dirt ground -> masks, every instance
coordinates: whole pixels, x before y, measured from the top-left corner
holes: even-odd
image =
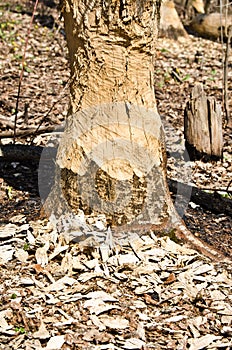
[[[40,168],[38,160],[20,161],[19,156],[9,160],[0,158],[0,350],[21,349],[79,349],[83,350],[120,349],[231,349],[232,345],[231,266],[218,263],[214,265],[194,251],[178,245],[167,238],[137,237],[132,245],[125,242],[108,252],[85,245],[61,242],[42,211],[38,182],[38,172]],[[175,41],[165,38],[158,38],[155,65],[155,90],[158,108],[165,128],[168,157],[167,171],[173,200],[177,208],[185,201],[186,209],[182,215],[186,225],[194,234],[232,259],[232,130],[224,125],[223,131],[224,143],[222,160],[217,162],[189,161],[183,165],[182,156],[184,149],[184,109],[195,82],[202,82],[207,95],[222,103],[222,47],[220,43],[192,36]],[[54,147],[58,127],[63,123],[68,110],[69,76],[68,56],[63,25],[53,0],[44,0],[39,3],[29,36],[24,73],[21,86],[16,127],[16,144]],[[12,144],[22,57],[35,1],[9,1],[0,1],[0,125],[1,145]],[[231,111],[232,107],[232,62],[230,57],[228,85]],[[177,192],[180,181],[193,187],[192,194],[189,198],[189,186]],[[44,182],[48,188],[52,183],[52,178],[45,177]],[[182,170],[187,167],[187,174]],[[178,74],[178,80],[173,72]]]
[[[29,131],[30,135],[16,138],[17,143],[39,145],[44,146],[51,137],[49,132],[39,135],[31,135],[31,129],[51,127],[55,128],[63,122],[68,108],[68,82],[69,76],[66,44],[62,21],[53,1],[44,1],[39,4],[29,37],[26,55],[25,69],[21,87],[18,109],[18,116],[16,128],[16,132]],[[182,177],[181,163],[179,162],[178,153],[184,150],[183,129],[183,116],[186,102],[195,83],[202,82],[208,96],[214,96],[218,102],[222,104],[222,45],[218,42],[214,42],[197,37],[189,36],[189,38],[181,38],[177,41],[165,38],[159,38],[157,45],[157,54],[155,66],[155,89],[158,106],[165,127],[168,153],[168,176],[173,180],[186,181]],[[1,80],[0,121],[1,135],[6,137],[1,139],[2,144],[12,143],[12,134],[21,66],[21,62],[33,9],[33,2],[24,2],[10,1],[6,4],[1,4],[1,19],[0,32],[1,46],[0,50],[1,58]],[[38,189],[37,173],[38,163],[6,162],[1,160],[0,171],[1,220],[2,224],[9,222],[14,215],[23,214],[29,219],[40,217],[41,204]],[[232,220],[228,212],[207,210],[207,202],[201,205],[190,202],[184,216],[184,220],[189,229],[204,240],[216,246],[221,242],[220,247],[225,253],[231,255],[232,238],[231,234]],[[224,127],[224,145],[222,161],[205,163],[201,161],[189,162],[188,166],[190,170],[187,182],[201,188],[207,189],[232,190],[230,182],[232,173],[232,144],[231,129]],[[232,89],[232,78],[230,70],[228,83],[230,93]],[[173,71],[178,72],[179,82],[173,75]],[[224,205],[232,208],[229,199]],[[231,92],[229,104],[232,109]],[[230,196],[230,193],[223,192],[224,196]],[[212,202],[216,192],[212,192]]]

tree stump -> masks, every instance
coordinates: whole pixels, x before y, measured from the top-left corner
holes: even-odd
[[[206,96],[202,84],[196,84],[193,89],[191,94],[190,101],[188,101],[184,112],[184,133],[186,142],[186,146],[191,160],[202,158],[209,159],[213,159],[217,160],[222,158],[223,139],[222,130],[222,119],[221,108],[214,99]]]

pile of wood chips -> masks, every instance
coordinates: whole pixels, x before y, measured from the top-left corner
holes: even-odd
[[[109,229],[100,231],[79,242],[70,241],[67,245],[67,236],[58,233],[51,223],[46,220],[26,223],[24,216],[16,220],[22,224],[9,223],[0,229],[1,299],[0,324],[0,349],[24,349],[28,350],[37,349],[87,349],[91,350],[104,349],[188,349],[192,350],[209,349],[232,349],[232,270],[229,263],[213,263],[193,250],[174,242],[168,237],[157,238],[152,232],[139,236],[134,233],[114,237]]]

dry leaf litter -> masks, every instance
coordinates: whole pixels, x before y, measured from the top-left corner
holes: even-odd
[[[79,232],[73,232],[72,236],[57,231],[52,219],[48,222],[44,220],[18,225],[11,223],[0,228],[1,300],[0,323],[0,350],[15,349],[44,349],[48,350],[57,349],[179,349],[199,350],[204,349],[232,349],[232,291],[231,266],[227,263],[214,263],[185,246],[174,242],[168,237],[159,238],[151,232],[140,236],[134,233],[114,234],[102,224],[95,232],[85,232],[85,240],[79,241]]]
[[[23,190],[12,189],[11,200],[5,195],[5,184],[2,179],[0,191],[2,222],[0,229],[1,306],[0,311],[0,349],[152,349],[232,349],[231,265],[227,264],[214,264],[196,252],[165,238],[157,238],[151,232],[140,237],[129,233],[122,237],[111,237],[111,232],[96,232],[79,243],[75,242],[82,232],[74,232],[71,241],[46,221],[31,221],[40,208],[35,187],[36,180],[30,181],[30,169],[24,167],[26,179],[19,177],[23,167],[19,164],[11,163],[14,169],[13,184],[18,179]],[[174,155],[173,146],[183,143],[183,111],[186,100],[195,82],[203,82],[208,95],[213,95],[221,102],[222,60],[220,44],[198,38],[191,37],[176,42],[163,38],[158,40],[156,63],[156,94],[160,114],[164,116],[164,122]],[[56,101],[52,113],[47,117],[43,126],[58,124],[65,116],[68,103],[62,88],[68,81],[68,71],[64,38],[59,26],[51,29],[36,22],[30,37],[27,58],[28,69],[25,73],[19,108],[18,129],[37,126]],[[1,13],[2,22],[8,22],[6,37],[2,42],[1,58],[3,63],[1,86],[2,93],[1,106],[1,132],[12,130],[13,112],[18,86],[15,82],[19,75],[21,60],[17,56],[23,49],[30,18],[27,13],[21,13],[4,8]],[[191,164],[193,170],[192,181],[198,186],[227,187],[231,173],[231,130],[224,129],[224,162],[211,163],[195,162]],[[207,225],[207,240],[214,244],[230,246],[231,219],[227,216],[221,225],[222,216],[214,218],[212,213],[206,214],[200,210],[192,214],[198,233]],[[179,179],[174,166],[175,160],[169,159],[168,171],[171,177]],[[29,125],[25,122],[24,107],[26,101],[30,101],[29,112]],[[46,136],[38,136],[34,144],[45,145]],[[177,68],[181,82],[175,80],[171,75],[173,68]],[[50,9],[53,16],[57,23],[59,14]],[[4,177],[11,172],[4,168]],[[202,55],[196,62],[197,51]],[[229,86],[231,86],[231,72],[229,72]],[[35,194],[30,199],[28,192]],[[4,144],[12,140],[5,139]]]

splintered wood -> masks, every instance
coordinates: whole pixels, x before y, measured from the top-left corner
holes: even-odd
[[[186,143],[186,147],[192,159],[205,156],[211,158],[221,159],[222,155],[223,140],[222,131],[222,116],[220,107],[215,100],[215,99],[207,97],[203,89],[203,85],[198,83],[194,87],[191,94],[190,101],[187,102],[184,115],[184,130]]]
[[[165,228],[168,221],[178,221],[178,217],[174,209],[169,193],[166,181],[166,158],[163,131],[161,121],[158,114],[141,107],[131,104],[123,102],[93,107],[79,112],[68,118],[64,134],[59,145],[57,163],[60,169],[60,178],[58,177],[54,188],[61,186],[59,201],[53,199],[52,193],[50,199],[53,211],[61,202],[62,195],[68,208],[63,208],[63,215],[67,211],[67,217],[70,212],[77,214],[79,209],[83,209],[85,214],[95,213],[97,215],[102,214],[106,216],[108,225],[112,226],[125,225],[152,225]]]
[[[88,214],[105,214],[108,226],[131,225],[153,225],[160,229],[179,221],[170,197],[166,180],[166,163],[165,146],[160,116],[158,115],[154,91],[154,64],[155,42],[157,36],[160,1],[104,1],[104,5],[98,2],[67,0],[63,1],[63,12],[71,69],[70,99],[71,103],[65,131],[58,150],[57,161],[58,167],[55,185],[50,198],[50,207],[57,217],[61,217],[60,213],[67,216],[77,215],[79,208]],[[60,204],[59,215],[54,211]]]

